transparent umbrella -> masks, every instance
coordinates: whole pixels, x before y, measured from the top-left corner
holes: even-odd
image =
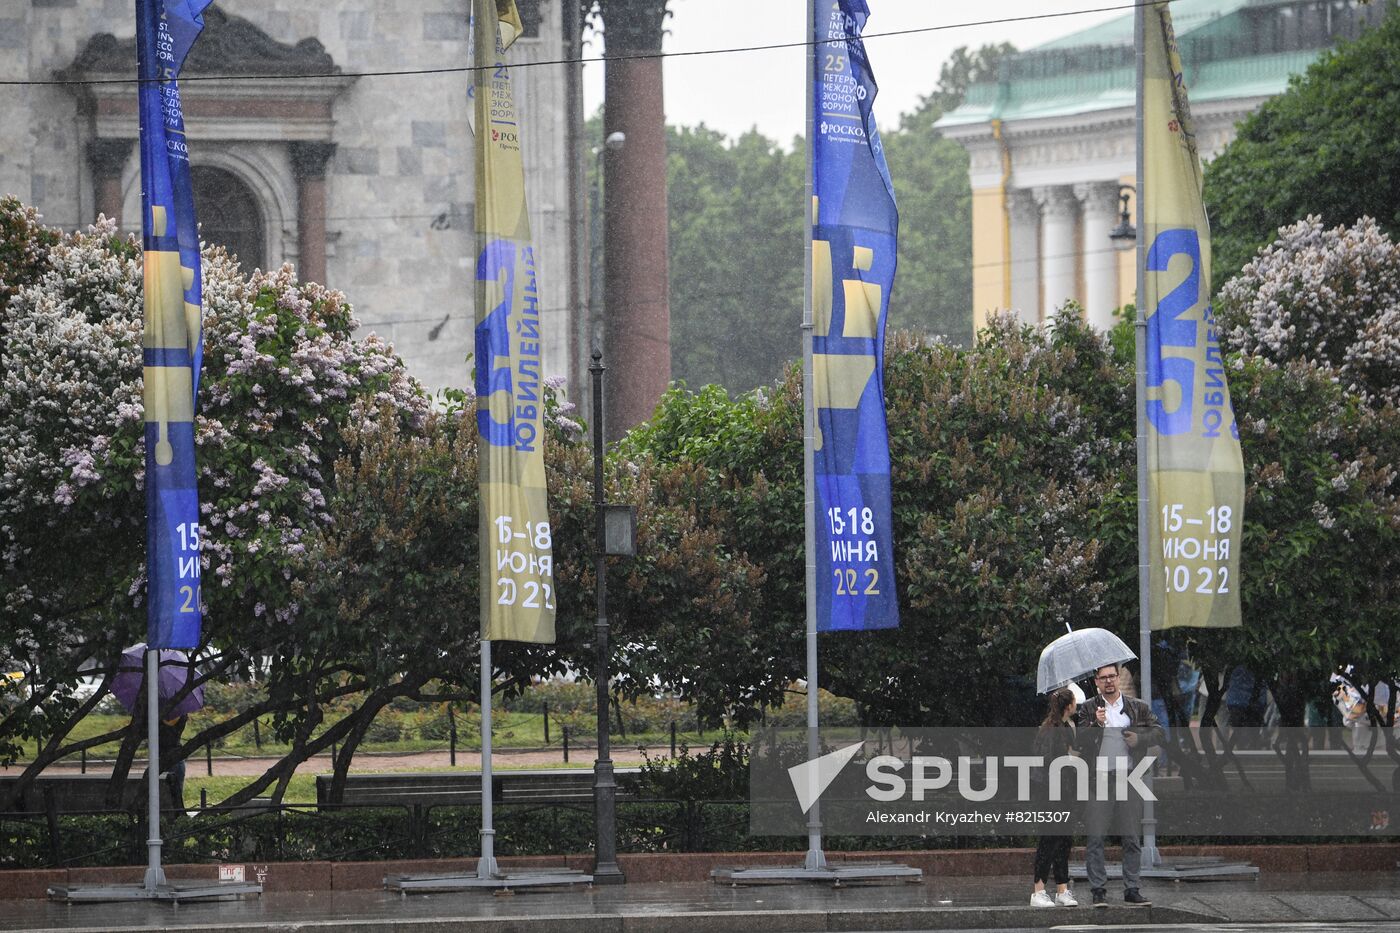
[[[1123,641],[1111,632],[1100,628],[1088,628],[1071,632],[1055,640],[1042,651],[1039,661],[1037,676],[1037,692],[1044,694],[1079,680],[1103,666],[1135,659],[1136,655]]]

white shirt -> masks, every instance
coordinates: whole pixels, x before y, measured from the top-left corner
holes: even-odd
[[[1130,753],[1121,731],[1132,723],[1124,709],[1124,698],[1120,692],[1116,702],[1104,704],[1105,711],[1104,736],[1100,749],[1097,765],[1098,770],[1103,771],[1125,770]]]
[[[1106,726],[1113,728],[1126,728],[1132,723],[1124,708],[1124,696],[1120,693],[1114,703],[1105,703],[1106,719]]]

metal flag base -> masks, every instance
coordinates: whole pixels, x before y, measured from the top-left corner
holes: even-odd
[[[404,895],[411,893],[435,893],[474,890],[512,891],[518,888],[536,888],[561,887],[592,883],[594,877],[579,870],[565,869],[543,869],[493,873],[488,877],[480,877],[475,873],[454,873],[399,875],[385,876],[384,883],[387,890],[395,890]]]
[[[873,884],[902,882],[909,883],[922,883],[923,870],[904,865],[878,862],[842,863],[831,862],[824,867],[721,868],[711,871],[711,878],[715,883],[735,886],[743,884],[821,883],[840,887],[848,883]]]
[[[50,899],[67,903],[90,903],[140,901],[159,901],[175,904],[188,901],[233,898],[251,894],[262,895],[262,885],[254,882],[225,882],[192,880],[164,883],[150,887],[140,884],[99,884],[77,885],[60,884],[49,886],[47,892]]]
[[[1221,857],[1204,856],[1196,857],[1165,858],[1153,865],[1144,864],[1140,871],[1141,877],[1146,879],[1180,881],[1201,881],[1234,880],[1257,878],[1260,872],[1258,867],[1245,862],[1227,862]],[[1070,863],[1070,877],[1076,880],[1087,880],[1087,872],[1084,862]],[[1110,862],[1105,865],[1108,880],[1120,880],[1122,876],[1121,862]]]

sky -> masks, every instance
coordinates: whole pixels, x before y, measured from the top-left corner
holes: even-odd
[[[1009,41],[1022,50],[1105,21],[1131,14],[1130,0],[986,0],[980,3],[943,0],[867,0],[872,12],[866,27],[867,47],[880,89],[874,112],[882,127],[896,126],[899,114],[912,110],[935,86],[941,65],[956,48]],[[673,125],[693,126],[701,123],[734,137],[754,127],[785,145],[802,132],[804,48],[669,58],[664,65],[666,118]],[[673,12],[663,46],[666,52],[685,52],[802,41],[805,0],[669,0]],[[593,62],[585,66],[585,108],[590,115],[602,104],[603,65]],[[966,23],[1067,12],[1074,15],[974,26]],[[903,36],[873,37],[874,33],[921,29],[951,27]],[[590,38],[584,54],[590,57],[602,54],[602,41],[595,35]]]

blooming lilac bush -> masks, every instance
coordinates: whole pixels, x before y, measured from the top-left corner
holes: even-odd
[[[8,198],[0,203],[0,298],[0,339],[5,361],[0,387],[0,587],[8,668],[45,676],[30,685],[62,692],[79,663],[144,637],[144,451],[141,365],[142,258],[136,241],[119,237],[109,220],[69,236],[43,229],[34,213]],[[389,417],[421,424],[430,402],[389,347],[373,336],[357,340],[350,307],[339,292],[296,280],[290,267],[244,275],[221,249],[211,248],[203,256],[205,351],[196,434],[204,540],[205,636],[221,647],[245,646],[297,618],[309,563],[308,543],[332,521],[327,502],[347,427]]]
[[[1292,360],[1309,361],[1325,368],[1345,388],[1374,405],[1400,403],[1400,247],[1369,217],[1363,217],[1352,226],[1325,229],[1319,217],[1312,216],[1280,230],[1278,240],[1266,247],[1222,288],[1216,303],[1222,342],[1229,349],[1281,366]]]

